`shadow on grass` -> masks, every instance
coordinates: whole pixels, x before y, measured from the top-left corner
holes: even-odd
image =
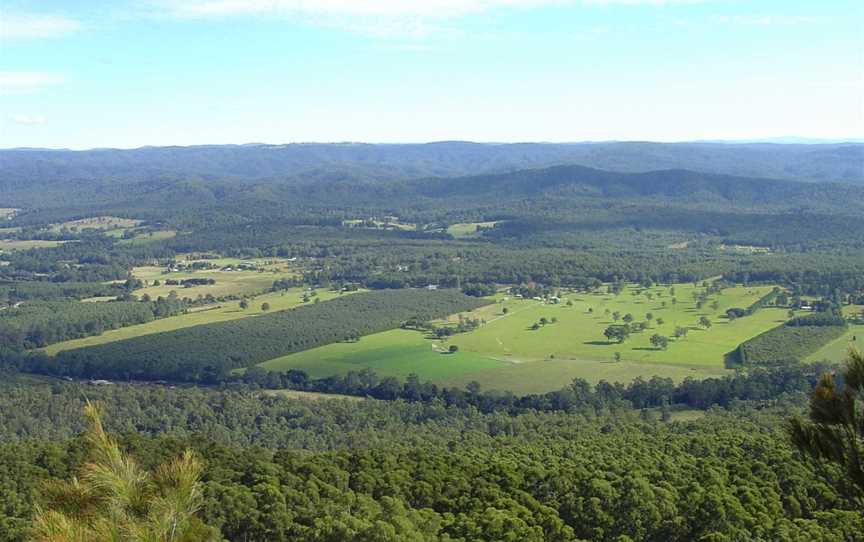
[[[606,346],[619,344],[621,344],[616,342],[610,341],[587,341],[582,343],[586,345],[591,345]]]

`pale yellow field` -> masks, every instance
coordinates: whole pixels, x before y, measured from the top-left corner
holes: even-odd
[[[40,240],[0,240],[0,251],[5,250],[11,251],[14,250],[24,250],[34,248],[47,248],[59,246],[64,241]]]
[[[106,230],[121,230],[138,226],[143,222],[139,220],[109,216],[101,216],[97,217],[90,217],[51,225],[48,229],[54,232],[59,232],[64,229],[72,231],[82,231],[87,229]]]
[[[209,294],[215,297],[230,295],[251,295],[260,293],[271,287],[275,280],[296,276],[299,271],[285,260],[273,259],[242,260],[234,258],[221,258],[207,261],[219,267],[244,263],[254,264],[262,270],[246,270],[224,271],[219,269],[163,273],[164,268],[155,266],[136,267],[133,271],[133,276],[145,282],[147,286],[133,292],[139,296],[146,294],[153,298],[166,297],[174,290],[179,297],[196,299],[198,295],[205,296]],[[180,280],[192,278],[214,279],[215,284],[186,287],[178,285],[165,285],[167,279]],[[152,284],[157,280],[161,282],[160,287]]]

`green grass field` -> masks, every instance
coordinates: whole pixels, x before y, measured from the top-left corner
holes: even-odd
[[[594,383],[600,380],[628,382],[637,377],[661,376],[680,381],[687,377],[702,378],[728,374],[723,358],[741,342],[778,325],[787,319],[786,309],[763,309],[748,317],[729,322],[724,315],[727,308],[747,306],[771,290],[768,286],[731,288],[710,299],[700,311],[695,308],[693,285],[675,285],[677,303],[673,304],[667,288],[652,288],[653,299],[632,295],[635,289],[631,287],[619,295],[593,294],[568,294],[556,305],[498,295],[496,303],[465,315],[485,320],[486,324],[472,332],[456,335],[443,342],[429,339],[417,331],[394,330],[362,338],[359,342],[333,344],[265,362],[262,367],[273,370],[302,369],[316,378],[369,367],[380,374],[402,376],[414,372],[424,379],[447,385],[461,386],[475,379],[486,388],[528,393],[558,389],[577,376]],[[644,320],[647,312],[654,313],[654,322],[649,329],[633,336],[623,344],[609,344],[602,332],[612,321],[605,313],[606,309],[623,314],[631,313],[637,321]],[[691,331],[685,338],[672,341],[667,350],[658,350],[648,340],[654,333],[671,336],[676,326],[688,327]],[[530,327],[542,317],[558,320],[535,331]],[[705,331],[696,325],[701,316],[707,316],[714,325]],[[439,353],[452,344],[460,348],[454,356]],[[620,352],[622,361],[614,362],[614,352]],[[718,301],[717,309],[711,309],[712,301]],[[657,317],[665,320],[661,326],[656,323]],[[458,322],[457,314],[448,321]]]
[[[262,313],[261,305],[266,302],[270,304],[270,311],[284,310],[294,308],[304,304],[302,300],[303,288],[296,288],[283,292],[276,292],[259,295],[251,299],[247,310],[240,310],[239,301],[224,302],[214,306],[195,309],[186,314],[156,320],[146,323],[107,331],[99,335],[52,344],[44,349],[50,356],[60,351],[107,343],[115,341],[194,326],[258,315]],[[317,296],[322,302],[339,296],[335,292],[319,290]]]
[[[824,346],[806,358],[805,361],[812,362],[825,361],[839,361],[844,360],[851,346],[864,351],[864,325],[850,325],[848,331],[842,336]],[[844,313],[848,315],[855,314],[861,314],[864,310],[864,306],[858,305],[844,307]]]
[[[426,340],[420,332],[398,329],[364,337],[357,343],[337,343],[274,359],[260,365],[266,369],[283,371],[290,369],[301,369],[316,378],[370,368],[380,375],[404,377],[412,373],[420,375],[426,380],[435,380],[485,369],[505,367],[506,363],[468,352],[444,353],[435,342]]]

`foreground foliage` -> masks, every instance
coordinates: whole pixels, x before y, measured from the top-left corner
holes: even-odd
[[[89,425],[83,437],[92,460],[79,467],[78,476],[69,481],[49,480],[42,487],[42,504],[36,506],[33,524],[33,540],[41,542],[198,542],[217,539],[215,532],[195,517],[203,502],[201,475],[203,466],[195,454],[188,449],[178,458],[157,468],[153,474],[139,467],[136,461],[122,451],[116,441],[104,432],[98,407],[88,402],[84,410]]]
[[[823,460],[839,464],[844,468],[848,485],[864,509],[864,354],[854,349],[850,354],[845,368],[837,376],[827,373],[821,378],[810,400],[809,422],[797,417],[790,420],[787,429],[794,443],[801,451],[817,460]]]

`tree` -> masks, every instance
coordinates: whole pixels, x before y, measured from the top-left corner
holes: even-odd
[[[698,325],[707,330],[708,328],[709,330],[712,325],[711,321],[706,316],[702,316],[699,320]]]
[[[625,323],[629,323],[633,321],[634,319],[633,315],[629,313],[628,312],[625,316],[624,314],[623,320]]]
[[[665,350],[668,346],[669,341],[667,337],[658,334],[654,334],[650,339],[651,344],[656,348],[660,349]]]
[[[239,308],[242,310],[246,310],[249,306],[248,300],[244,298],[243,300],[242,298],[239,304]]]
[[[615,352],[613,355],[613,357],[616,362],[620,362],[622,358],[622,356],[620,352]]]
[[[502,314],[506,315],[507,314],[509,313],[509,309],[506,307],[505,306],[502,310]]]
[[[450,354],[454,354],[458,352],[459,351],[459,347],[456,345],[450,345],[448,349],[448,350]]]
[[[203,465],[191,450],[187,450],[178,458],[159,467],[152,473],[141,468],[134,459],[123,453],[116,441],[107,435],[103,428],[99,408],[88,401],[84,409],[87,425],[85,438],[92,461],[82,466],[77,477],[69,481],[51,480],[43,487],[41,504],[37,506],[33,526],[34,540],[47,542],[62,541],[149,541],[172,542],[214,541],[220,539],[216,530],[206,525],[195,516],[203,504],[203,487],[200,481]]]
[[[261,309],[263,312],[269,311],[271,307],[269,303],[266,302],[261,304]]]
[[[656,322],[658,326],[662,326],[665,322],[666,321],[662,318],[658,318],[657,317]]]
[[[618,311],[616,311],[612,313],[613,322],[614,321],[616,322],[621,319],[621,313]]]
[[[614,341],[620,344],[624,342],[628,338],[629,334],[629,328],[626,326],[622,326],[614,325],[606,328],[604,332],[604,336],[610,341]]]
[[[687,327],[677,326],[674,331],[673,336],[676,338],[681,338],[686,337],[688,331]]]
[[[650,322],[651,321],[652,321],[654,317],[653,313],[649,312],[647,312],[645,317],[646,321]]]
[[[542,326],[548,325],[546,324],[550,322],[548,320],[546,317],[542,317],[539,320],[539,324]]]
[[[843,467],[854,496],[864,508],[864,353],[852,348],[838,380],[831,374],[823,374],[810,398],[809,421],[796,417],[787,420],[787,432],[793,443],[800,451],[814,460],[835,463]]]

